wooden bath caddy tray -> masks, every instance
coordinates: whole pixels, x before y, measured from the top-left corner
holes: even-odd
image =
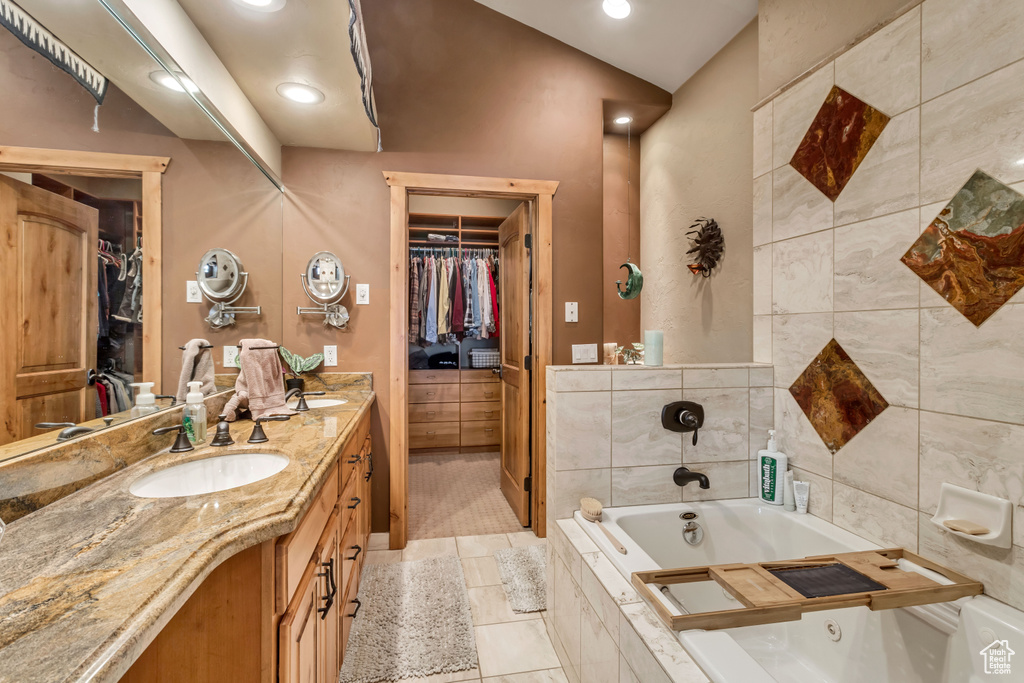
[[[983,584],[901,548],[808,557],[801,560],[720,565],[638,572],[632,574],[632,583],[668,626],[676,631],[692,629],[719,629],[799,620],[804,613],[846,607],[866,606],[873,611],[950,601],[983,593]],[[681,615],[671,614],[650,584],[663,585],[706,581],[713,580],[744,606],[738,609]],[[943,585],[917,572],[900,569],[897,561],[901,558],[941,575],[954,583]]]

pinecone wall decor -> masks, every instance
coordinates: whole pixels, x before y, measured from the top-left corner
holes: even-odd
[[[687,265],[695,275],[699,274],[705,277],[709,277],[721,258],[724,251],[724,237],[716,220],[701,217],[691,226],[686,234],[691,237],[694,246],[688,250],[687,254],[695,254],[695,262]]]

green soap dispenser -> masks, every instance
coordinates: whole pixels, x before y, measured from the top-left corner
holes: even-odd
[[[186,397],[186,404],[184,408],[183,423],[187,436],[193,445],[204,443],[206,439],[207,423],[206,407],[204,401],[204,396],[201,390],[202,382],[198,381],[188,382],[189,391]]]
[[[775,439],[775,430],[768,430],[769,437],[766,449],[758,450],[759,498],[764,502],[775,505],[782,505],[784,501],[784,476],[788,466],[788,458],[785,453],[778,452]]]

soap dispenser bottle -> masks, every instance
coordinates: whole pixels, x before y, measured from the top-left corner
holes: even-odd
[[[130,417],[135,418],[156,412],[160,409],[156,404],[156,397],[152,392],[153,382],[142,382],[138,383],[131,383],[130,386],[138,388],[138,393],[135,398],[135,403],[130,412]]]
[[[758,469],[760,478],[759,497],[763,502],[775,505],[782,505],[784,501],[784,475],[788,467],[788,458],[784,453],[778,452],[775,439],[775,430],[768,430],[769,437],[766,449],[758,450]]]
[[[193,445],[204,443],[206,439],[207,423],[206,407],[204,401],[204,396],[201,390],[202,382],[198,381],[188,382],[189,391],[186,397],[186,404],[184,408],[183,425],[190,441]]]

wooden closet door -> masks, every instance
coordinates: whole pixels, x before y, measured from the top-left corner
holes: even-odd
[[[86,374],[96,363],[98,301],[97,296],[97,256],[98,211],[61,196],[0,175],[0,283],[0,338],[4,352],[0,358],[0,445],[36,434],[35,422],[81,422],[93,417],[93,393],[87,390]]]
[[[530,349],[530,260],[525,238],[529,233],[529,219],[525,203],[518,206],[499,227],[499,296],[501,379],[501,491],[523,526],[529,526],[530,496],[526,483],[530,473],[530,373],[527,366]]]

